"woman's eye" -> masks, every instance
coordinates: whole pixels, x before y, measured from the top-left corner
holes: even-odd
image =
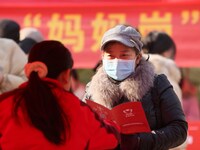
[[[111,59],[112,57],[112,55],[107,55],[107,58]]]
[[[121,56],[129,56],[129,54],[124,54]]]

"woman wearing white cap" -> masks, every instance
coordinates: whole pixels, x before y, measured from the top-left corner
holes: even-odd
[[[102,56],[102,65],[93,77],[90,83],[88,83],[85,96],[83,100],[89,99],[105,106],[110,109],[119,104],[131,101],[141,101],[147,119],[152,132],[146,133],[140,133],[128,135],[121,134],[121,149],[132,149],[149,150],[147,149],[166,150],[177,146],[186,141],[188,124],[187,123],[179,100],[174,91],[172,86],[165,75],[156,75],[152,64],[143,58],[141,52],[142,46],[140,34],[131,26],[121,25],[117,25],[117,26],[107,31],[103,36],[101,44]]]

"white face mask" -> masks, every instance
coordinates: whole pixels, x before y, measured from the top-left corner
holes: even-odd
[[[135,61],[133,60],[128,60],[116,59],[108,60],[104,59],[103,62],[103,67],[108,76],[109,76],[114,79],[118,81],[121,81],[127,78],[130,74],[134,73],[135,69]]]

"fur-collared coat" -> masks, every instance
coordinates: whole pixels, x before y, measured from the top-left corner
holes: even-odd
[[[156,75],[153,68],[152,64],[147,61],[142,59],[136,69],[134,74],[130,75],[127,79],[121,82],[117,82],[109,78],[101,66],[93,77],[91,81],[87,86],[86,92],[85,96],[83,100],[90,99],[111,109],[116,105],[128,101],[141,101],[148,121],[151,129],[156,133],[142,133],[134,134],[131,138],[132,142],[126,144],[130,147],[127,149],[136,149],[135,145],[131,144],[134,140],[138,141],[136,145],[140,145],[138,149],[143,150],[150,150],[154,149],[159,150],[166,150],[177,146],[181,144],[186,140],[187,134],[187,130],[188,126],[182,109],[181,104],[177,96],[174,91],[172,86],[165,75]],[[159,106],[156,106],[155,103],[159,103]],[[126,143],[128,140],[123,141]]]
[[[104,72],[102,67],[98,69],[97,73],[94,75],[91,81],[87,87],[87,94],[88,98],[109,108],[112,108],[121,98],[125,97],[130,101],[136,101],[141,99],[153,85],[154,79],[154,70],[152,65],[144,60],[142,60],[136,70],[135,74],[130,76],[130,77],[119,84],[117,83],[113,80],[109,78],[108,77],[106,73]]]

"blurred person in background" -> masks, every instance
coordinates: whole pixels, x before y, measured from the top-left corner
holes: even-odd
[[[145,58],[149,57],[149,61],[154,65],[156,73],[161,74],[161,73],[165,74],[168,78],[181,102],[182,104],[182,92],[180,87],[179,84],[181,80],[181,74],[180,69],[179,69],[174,61],[175,56],[176,52],[176,46],[173,40],[167,33],[158,31],[151,31],[150,33],[146,35],[143,39],[143,45],[144,43],[143,49],[144,53],[146,53],[148,54],[143,56],[147,57]]]
[[[29,27],[24,27],[26,28],[22,28],[20,31],[20,40],[19,45],[26,54],[29,54],[30,49],[37,43],[38,43],[44,40],[44,36],[42,34],[37,28]]]
[[[71,83],[70,88],[71,86],[71,91],[80,99],[82,99],[85,93],[85,84],[81,83],[80,78],[79,80],[79,75],[76,69],[72,69],[71,72]]]
[[[27,150],[31,149],[38,150],[44,149],[51,150],[76,150],[91,149],[95,150],[114,149],[118,144],[117,132],[112,127],[107,125],[96,116],[89,107],[82,102],[75,96],[69,92],[70,84],[70,74],[73,64],[73,60],[70,51],[61,43],[57,41],[50,41],[41,42],[34,45],[29,54],[28,62],[25,66],[25,71],[28,81],[24,83],[18,88],[15,89],[0,96],[0,149],[7,150]]]
[[[4,38],[0,38],[0,93],[3,93],[12,90],[16,88],[22,83],[27,80],[27,79],[24,73],[24,67],[27,62],[27,58],[26,56],[18,45],[13,40]]]
[[[19,43],[20,39],[20,25],[15,21],[11,19],[1,19],[0,22],[0,38],[6,38],[14,40],[17,44]]]
[[[30,50],[37,42],[34,40],[30,38],[26,38],[21,41],[19,43],[20,48],[23,50],[26,55],[28,55],[30,51]]]
[[[11,19],[1,19],[0,22],[0,37],[3,38],[11,39],[15,41],[25,53],[26,54],[28,54],[30,50],[31,47],[38,42],[42,41],[43,39],[43,37],[41,33],[35,28],[28,27],[26,28],[21,29],[20,25],[15,21]]]
[[[186,119],[189,121],[196,121],[200,120],[200,113],[199,102],[197,94],[197,89],[192,83],[189,79],[189,75],[187,73],[186,75],[183,79],[182,81],[181,79],[181,87],[183,95],[183,104],[184,112],[186,116]]]
[[[173,40],[167,33],[159,31],[150,31],[143,39],[143,45],[144,43],[143,49],[144,51],[149,53],[150,54],[158,54],[164,57],[169,58],[173,60],[175,59],[176,51],[176,46],[174,41]]]
[[[155,68],[155,72],[159,74],[163,73],[164,74],[167,76],[170,82],[173,86],[173,88],[180,100],[183,108],[184,113],[185,111],[185,105],[183,105],[183,98],[182,91],[180,85],[181,80],[182,82],[182,76],[180,68],[178,68],[174,60],[176,55],[176,46],[174,41],[173,40],[167,33],[159,31],[151,31],[143,38],[143,42],[144,46],[143,49],[144,53],[148,53],[146,55],[146,57],[149,57],[149,61],[153,64]],[[174,148],[174,150],[185,150],[187,146],[187,142],[186,140],[183,144],[178,147]]]

